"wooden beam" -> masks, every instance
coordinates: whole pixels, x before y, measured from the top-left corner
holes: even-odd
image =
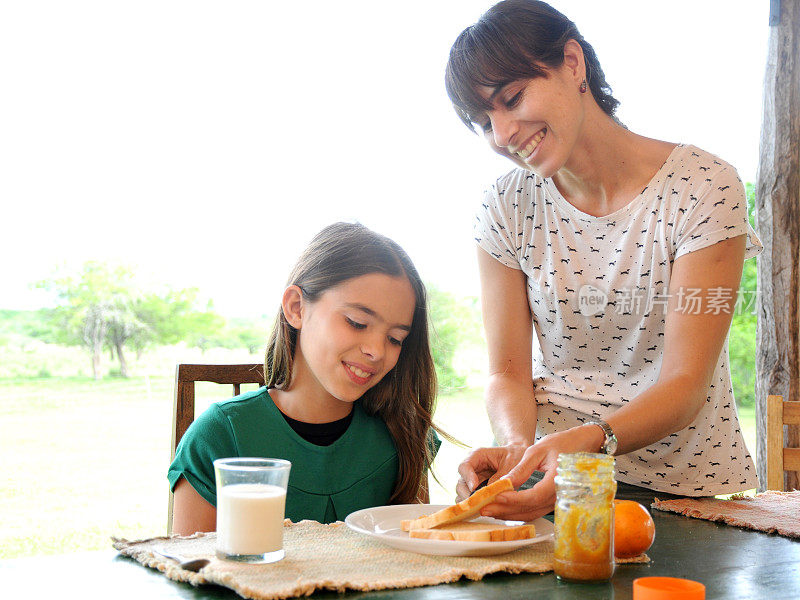
[[[783,458],[784,442],[783,419],[783,397],[778,395],[769,395],[767,399],[766,440],[766,489],[784,491],[784,463]]]
[[[800,402],[796,401],[791,401],[783,403],[783,421],[785,424],[796,425],[800,425]]]
[[[800,328],[800,26],[800,0],[784,0],[771,7],[778,12],[771,15],[771,21],[778,20],[770,29],[765,80],[759,169],[756,189],[757,229],[765,248],[758,260],[759,295],[758,300],[756,405],[758,474],[762,490],[767,480],[766,455],[766,401],[768,395],[775,394],[791,399],[800,398],[800,348],[797,341]],[[800,425],[788,425],[787,446],[800,446]],[[800,488],[797,473],[788,473],[787,489]]]
[[[783,448],[783,466],[784,470],[789,472],[794,471],[800,471],[800,448]],[[787,488],[787,490],[792,488]]]

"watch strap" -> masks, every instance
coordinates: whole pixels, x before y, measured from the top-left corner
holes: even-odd
[[[617,446],[617,438],[609,424],[602,420],[598,419],[585,423],[588,425],[597,425],[602,429],[605,435],[604,441],[601,447],[601,451],[612,456],[616,452]]]

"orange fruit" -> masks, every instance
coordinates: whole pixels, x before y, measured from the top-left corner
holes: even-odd
[[[653,520],[647,509],[639,503],[631,500],[614,500],[614,553],[616,558],[631,558],[639,555],[648,550],[654,541],[655,533],[655,528]]]

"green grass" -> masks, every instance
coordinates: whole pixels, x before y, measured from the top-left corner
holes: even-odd
[[[141,377],[128,380],[64,380],[48,379],[0,383],[0,442],[5,460],[0,487],[0,496],[4,509],[0,524],[0,557],[107,548],[109,535],[135,536],[159,534],[158,505],[166,506],[167,483],[161,480],[169,454],[169,439],[171,379],[163,377],[147,379]]]
[[[0,380],[0,455],[4,456],[0,480],[0,558],[92,550],[108,548],[110,535],[132,539],[165,534],[168,487],[165,475],[168,467],[173,385],[171,376],[141,376],[128,379],[111,378],[98,381],[87,378]],[[470,444],[487,444],[491,439],[478,392],[463,392],[440,400],[439,421]],[[445,442],[434,466],[445,487],[431,483],[432,502],[447,503],[453,500],[457,466],[466,451]],[[212,384],[197,385],[197,410],[202,411],[210,402],[226,397],[229,387]]]
[[[165,474],[168,465],[173,386],[172,375],[162,374],[125,379],[111,378],[95,381],[85,377],[0,380],[0,505],[0,558],[108,549],[112,535],[133,539],[166,534],[167,486]],[[447,431],[472,447],[491,444],[492,437],[479,390],[466,390],[440,398],[435,420]],[[431,503],[449,503],[453,500],[458,465],[468,451],[444,441],[433,467],[442,485],[431,482]],[[229,387],[201,383],[197,390],[197,408],[202,411],[210,402],[226,397]],[[754,450],[754,410],[743,409],[739,412],[748,446]]]
[[[742,434],[749,450],[755,461],[756,443],[756,426],[755,409],[754,405],[749,407],[738,407],[738,413]]]
[[[88,378],[0,380],[0,454],[3,458],[0,480],[0,501],[4,508],[0,517],[0,558],[108,548],[110,535],[132,538],[165,534],[168,487],[165,476],[168,464],[172,408],[173,378],[166,376],[140,376],[129,379],[112,378],[96,381]],[[201,383],[198,387],[197,409],[201,410],[212,401],[223,398],[230,388]]]

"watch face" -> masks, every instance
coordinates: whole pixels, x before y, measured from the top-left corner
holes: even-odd
[[[607,455],[614,455],[617,449],[617,445],[618,445],[617,441],[616,436],[612,435],[605,440],[604,449]]]

